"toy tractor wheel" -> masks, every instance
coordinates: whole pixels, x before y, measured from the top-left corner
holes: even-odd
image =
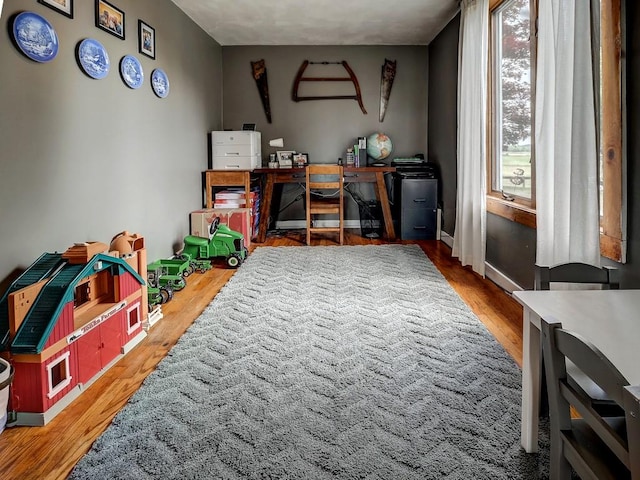
[[[174,292],[172,291],[174,290],[169,287],[161,287],[160,289],[161,303],[163,304],[169,302],[173,297]]]
[[[194,272],[194,268],[193,265],[189,264],[189,266],[184,269],[182,273],[182,276],[185,278],[189,276]]]
[[[241,256],[235,253],[230,255],[226,258],[226,261],[227,265],[231,268],[238,268],[242,262],[242,260]]]

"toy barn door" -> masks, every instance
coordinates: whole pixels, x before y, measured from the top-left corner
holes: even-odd
[[[115,315],[85,334],[77,340],[78,344],[79,372],[79,382],[86,383],[92,379],[99,371],[115,358],[120,353],[121,345],[121,331],[119,321],[120,315]]]
[[[102,367],[100,347],[101,341],[100,328],[94,328],[83,335],[77,340],[78,356],[78,370],[79,382],[85,384],[95,376],[99,372]]]

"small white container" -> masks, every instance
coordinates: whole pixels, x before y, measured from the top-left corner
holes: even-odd
[[[1,358],[0,359],[0,433],[4,430],[7,420],[7,409],[9,394],[9,390],[11,382],[13,379],[13,370],[9,362]]]

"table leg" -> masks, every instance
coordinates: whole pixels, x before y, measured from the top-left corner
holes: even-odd
[[[262,194],[261,195],[260,216],[258,232],[256,243],[264,243],[266,239],[267,231],[273,193],[274,183],[274,174],[268,173],[266,177]]]
[[[540,393],[540,332],[533,322],[534,314],[528,308],[524,308],[523,317],[523,356],[522,381],[521,444],[527,453],[538,452],[538,424]]]
[[[384,180],[384,172],[376,172],[376,195],[381,204],[386,234],[388,240],[395,240],[396,238],[390,206],[385,183]]]

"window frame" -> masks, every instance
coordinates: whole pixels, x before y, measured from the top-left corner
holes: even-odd
[[[600,218],[600,246],[601,256],[622,263],[626,262],[627,241],[626,236],[626,190],[625,186],[626,170],[626,123],[625,106],[623,100],[626,96],[625,85],[625,66],[623,61],[625,4],[624,0],[600,0],[600,53],[602,62],[601,81],[600,125],[598,135],[598,142],[603,170],[602,176],[603,190],[603,214]],[[493,101],[495,97],[493,76],[495,57],[492,40],[489,44],[490,66],[488,84],[489,103],[487,142],[489,154],[487,160],[487,212],[536,229],[535,192],[535,142],[532,141],[532,201],[518,197],[503,198],[502,193],[492,190],[493,175],[494,123]],[[490,38],[493,39],[493,15],[500,6],[508,0],[489,0]],[[533,21],[531,31],[533,39],[537,39],[537,0],[533,0],[531,7]],[[534,138],[535,112],[535,81],[532,85],[532,138]],[[532,78],[535,78],[536,51],[535,44],[532,49]]]

